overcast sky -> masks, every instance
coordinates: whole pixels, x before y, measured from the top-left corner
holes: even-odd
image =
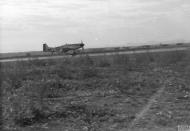
[[[42,50],[42,45],[44,41],[51,46],[57,46],[62,44],[79,42],[82,40],[86,43],[86,47],[99,47],[122,46],[135,45],[135,43],[145,43],[171,41],[190,41],[190,0],[2,0],[0,3],[0,27],[1,31],[0,38],[0,52],[7,52]]]

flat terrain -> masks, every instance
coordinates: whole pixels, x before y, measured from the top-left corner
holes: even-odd
[[[5,63],[1,63],[1,73],[3,77],[1,84],[3,113],[3,127],[5,130],[30,131],[128,131],[176,131],[178,125],[190,125],[190,89],[189,85],[190,71],[190,55],[189,50],[183,51],[177,51],[169,52],[149,52],[141,54],[117,54],[106,56],[91,56],[64,58],[47,60],[33,60]]]
[[[87,48],[82,52],[78,54],[87,54],[92,56],[96,55],[107,54],[112,54],[120,52],[122,54],[142,53],[147,52],[162,52],[178,50],[185,50],[190,48],[190,43],[179,43],[175,44],[167,44],[161,45],[163,44],[157,45],[147,45],[137,46],[121,47],[117,47],[99,48]],[[64,53],[57,52],[52,54],[51,52],[35,51],[30,51],[28,52],[20,52],[0,53],[0,62],[12,61],[19,60],[26,60],[34,58],[43,59],[52,59],[62,57],[66,57],[70,55],[67,53],[64,54]]]
[[[184,47],[180,47],[164,48],[152,49],[148,49],[132,50],[134,51],[130,50],[123,50],[104,52],[105,53],[100,52],[96,51],[98,52],[91,52],[79,54],[76,56],[74,57],[79,57],[88,55],[89,56],[98,56],[107,55],[124,54],[139,54],[146,53],[161,52],[159,53],[163,52],[180,51],[185,51],[190,49],[190,47],[188,46]],[[6,55],[3,57],[3,55],[1,60],[0,58],[0,62],[6,62],[23,61],[34,60],[36,59],[41,60],[52,59],[69,58],[73,56],[69,55],[50,55],[50,53],[47,53],[41,52],[41,55],[36,55],[36,53],[31,56],[23,55],[23,54],[21,55],[20,53],[20,56],[16,55],[16,57],[11,57],[11,54],[9,57],[5,57]]]

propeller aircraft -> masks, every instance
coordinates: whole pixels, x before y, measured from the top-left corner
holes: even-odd
[[[79,50],[81,47],[83,52],[84,50],[84,45],[85,45],[82,40],[81,43],[70,44],[66,44],[61,46],[55,47],[49,47],[45,42],[43,45],[43,52],[51,52],[52,54],[54,53],[56,53],[63,54],[61,53],[66,54],[75,55],[80,53],[81,51]]]

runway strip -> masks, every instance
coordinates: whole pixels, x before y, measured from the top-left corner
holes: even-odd
[[[151,49],[141,50],[127,51],[111,52],[101,53],[97,53],[87,54],[90,56],[96,56],[107,55],[122,54],[134,54],[145,53],[160,52],[178,51],[186,50],[190,49],[190,47],[177,47],[179,48],[174,48],[158,49]],[[63,55],[61,56],[50,56],[34,57],[20,58],[16,58],[4,59],[0,60],[0,63],[7,62],[21,61],[36,60],[36,59],[38,60],[53,59],[68,58],[73,56],[67,55]],[[76,57],[80,57],[81,55],[76,55],[78,56],[74,56]],[[82,56],[85,56],[84,53]]]

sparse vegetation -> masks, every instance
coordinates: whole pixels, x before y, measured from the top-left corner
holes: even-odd
[[[94,131],[97,130],[117,130],[123,128],[127,128],[128,124],[135,118],[135,114],[145,105],[150,98],[163,84],[166,77],[173,77],[177,84],[178,78],[183,79],[185,84],[184,88],[175,86],[174,89],[168,88],[160,101],[165,102],[165,100],[170,101],[171,103],[163,106],[163,103],[158,103],[155,107],[151,109],[150,115],[146,117],[143,126],[150,126],[150,124],[147,120],[152,120],[152,124],[159,126],[169,126],[171,127],[178,123],[183,118],[172,116],[172,120],[169,116],[167,110],[171,109],[172,103],[176,102],[170,98],[176,98],[179,102],[189,106],[186,102],[190,99],[185,97],[185,93],[178,97],[181,88],[187,92],[190,90],[187,83],[190,75],[189,72],[190,69],[188,60],[190,59],[189,53],[177,51],[179,52],[156,53],[152,53],[124,55],[117,54],[112,56],[90,57],[89,56],[73,58],[67,58],[56,60],[32,60],[24,62],[20,61],[21,62],[2,63],[1,71],[2,78],[1,82],[2,96],[3,122],[4,128],[16,128],[19,130],[23,130],[30,125],[34,126],[38,124],[50,123],[56,121],[58,125],[62,125],[64,130],[75,130],[73,129]],[[152,117],[161,110],[159,106],[162,106],[166,113],[159,114],[158,117]],[[190,117],[185,117],[186,125],[190,121]],[[180,109],[176,108],[172,112],[177,113]],[[51,127],[51,123],[49,129],[50,130],[56,129],[56,127]]]

